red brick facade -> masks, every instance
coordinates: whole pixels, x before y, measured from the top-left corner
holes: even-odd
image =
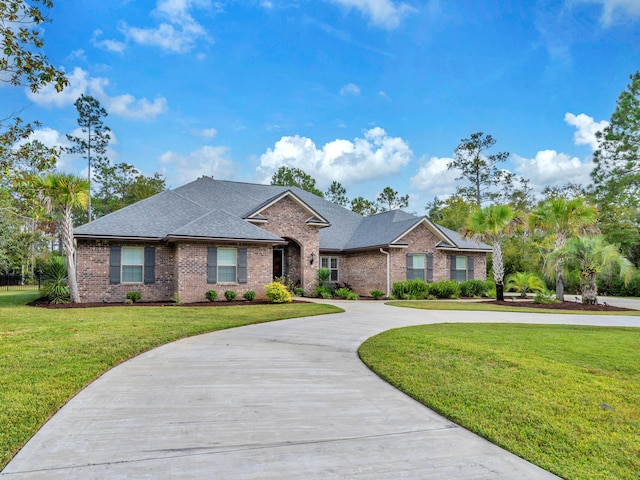
[[[260,298],[264,296],[264,285],[273,280],[273,249],[285,249],[285,274],[293,284],[300,286],[310,295],[316,285],[316,272],[320,265],[319,227],[307,224],[311,212],[287,196],[260,212],[266,223],[257,223],[258,226],[288,241],[288,245],[226,244],[187,242],[174,242],[136,243],[128,241],[102,240],[79,240],[77,251],[78,283],[82,302],[124,302],[127,291],[138,291],[142,293],[142,301],[170,301],[177,292],[182,301],[187,303],[205,301],[205,291],[212,289],[218,290],[218,299],[223,299],[224,290],[234,290],[240,298],[246,291],[254,290]],[[436,246],[441,240],[422,222],[399,241],[407,244],[407,248],[383,248],[389,255],[389,284],[406,279],[406,253],[433,253],[433,281],[450,279],[450,255],[472,255],[474,259],[474,279],[486,279],[486,254],[436,250]],[[375,289],[387,292],[387,254],[377,249],[329,255],[339,257],[339,281],[348,284],[360,295],[367,295]],[[154,284],[128,283],[110,284],[110,254],[112,246],[151,246],[155,248],[155,267]],[[207,254],[210,246],[247,248],[247,283],[207,284]],[[312,253],[315,261],[311,264]]]

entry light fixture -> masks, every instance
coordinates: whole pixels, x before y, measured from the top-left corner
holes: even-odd
[[[312,252],[310,256],[310,264],[313,265],[315,260],[315,252]]]

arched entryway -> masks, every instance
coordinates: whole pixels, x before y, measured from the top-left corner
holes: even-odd
[[[301,247],[295,240],[288,238],[284,238],[289,242],[284,246],[277,246],[273,248],[273,279],[285,277],[288,283],[292,284],[296,287],[300,287],[302,283]]]

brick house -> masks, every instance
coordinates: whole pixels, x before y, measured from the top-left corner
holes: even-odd
[[[184,302],[204,301],[206,290],[234,290],[240,296],[250,289],[264,296],[264,285],[278,277],[287,276],[290,281],[311,293],[316,285],[316,272],[319,267],[330,268],[332,281],[347,284],[358,294],[367,295],[373,288],[388,293],[394,281],[421,278],[427,281],[486,279],[486,254],[491,251],[489,246],[463,239],[457,233],[434,224],[426,217],[419,217],[397,210],[364,217],[299,188],[222,181],[203,177],[181,187],[163,192],[76,228],[74,234],[77,243],[76,262],[81,302],[123,302],[127,291],[140,291],[144,301],[169,301],[176,292]]]

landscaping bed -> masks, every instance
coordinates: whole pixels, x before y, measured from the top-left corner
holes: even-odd
[[[512,300],[498,301],[497,300],[480,302],[487,304],[515,307],[525,307],[532,308],[565,310],[584,311],[600,311],[604,312],[623,311],[638,311],[633,309],[602,304],[600,303],[595,305],[589,304],[584,304],[580,302],[575,302],[567,301],[548,304],[541,304],[535,303],[531,300],[521,299],[517,299]]]
[[[103,302],[89,303],[50,304],[46,298],[40,298],[27,304],[31,306],[53,309],[82,308],[111,307],[204,307],[221,307],[249,305],[265,305],[273,303],[265,299],[258,299],[251,301],[242,299],[230,301],[222,300],[211,302],[207,301],[203,302],[185,303],[177,304],[171,301],[161,302],[136,302],[132,304],[120,303],[105,303]],[[287,303],[310,303],[303,300],[295,300]]]

